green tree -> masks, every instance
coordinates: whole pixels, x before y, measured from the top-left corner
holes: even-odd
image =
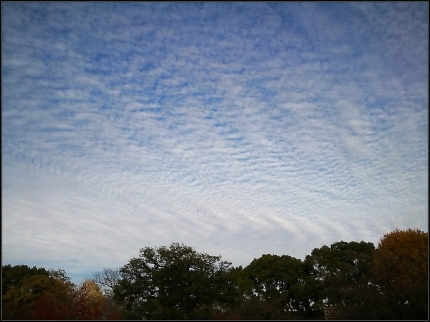
[[[242,303],[241,315],[245,318],[262,319],[290,319],[307,318],[313,310],[313,304],[316,294],[316,285],[311,275],[307,274],[304,266],[301,260],[287,255],[280,256],[267,254],[263,254],[259,259],[254,259],[243,271],[244,276],[248,279],[248,287],[246,291],[245,299]]]
[[[381,311],[385,314],[375,318],[398,319],[428,319],[428,233],[422,231],[417,229],[408,229],[406,230],[396,230],[385,235],[380,241],[377,249],[374,255],[374,272],[379,291],[383,295],[384,300],[380,305]]]
[[[147,247],[140,250],[139,257],[131,259],[128,264],[120,269],[122,278],[114,290],[115,299],[124,306],[128,319],[205,319],[212,318],[214,309],[223,309],[234,301],[236,297],[236,289],[232,280],[227,273],[231,270],[231,263],[221,260],[221,256],[213,256],[203,253],[198,253],[192,248],[175,242],[168,247],[155,248]]]
[[[20,265],[12,266],[9,264],[2,267],[2,296],[12,287],[17,287],[21,284],[25,277],[33,275],[42,275],[49,276],[49,272],[44,268],[38,268],[35,266],[32,268],[26,265]]]
[[[375,250],[373,243],[363,242],[348,242],[341,241],[332,244],[330,247],[326,246],[314,249],[310,255],[306,256],[305,263],[308,272],[313,275],[317,285],[317,306],[321,307],[329,305],[336,307],[336,314],[338,318],[351,319],[368,319],[373,313],[374,303],[378,302],[376,286],[372,282],[372,257]]]

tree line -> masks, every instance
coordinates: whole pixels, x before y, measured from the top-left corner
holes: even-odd
[[[192,247],[173,242],[170,246],[142,248],[137,256],[119,269],[105,269],[95,273],[79,285],[72,284],[63,270],[51,270],[23,265],[13,266],[2,266],[2,319],[9,319],[179,319],[260,319],[264,320],[311,319],[428,319],[428,233],[416,229],[394,230],[384,235],[377,246],[369,242],[346,242],[342,241],[316,248],[303,260],[287,255],[264,254],[244,267],[235,267],[220,257],[196,252]]]

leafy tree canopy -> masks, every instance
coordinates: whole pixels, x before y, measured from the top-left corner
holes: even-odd
[[[333,244],[329,247],[325,245],[320,248],[315,248],[310,255],[306,256],[304,263],[306,269],[314,278],[314,280],[317,284],[317,295],[318,301],[317,306],[322,307],[334,305],[336,309],[337,318],[361,318],[366,319],[370,309],[362,306],[376,294],[375,286],[371,282],[371,277],[372,257],[375,251],[375,247],[373,243],[367,242],[348,242],[340,241]]]
[[[141,248],[138,257],[132,259],[120,269],[105,269],[78,286],[71,283],[64,270],[51,270],[23,265],[2,265],[2,319],[13,319],[175,319],[319,319],[323,318],[348,319],[428,319],[428,233],[415,229],[392,231],[381,238],[377,248],[371,243],[342,241],[316,248],[303,261],[287,255],[282,256],[265,254],[245,267],[232,268],[231,263],[221,260],[221,256],[214,256],[197,252],[191,247],[175,242],[169,246]]]
[[[277,303],[276,307],[273,307],[272,318],[287,318],[293,314],[297,316],[298,312],[303,312],[303,317],[307,315],[311,310],[311,302],[315,300],[316,290],[316,285],[310,276],[305,272],[305,268],[301,260],[287,255],[280,256],[276,255],[264,254],[259,258],[252,261],[244,270],[245,275],[252,281],[251,287],[248,294],[266,302]]]
[[[408,229],[406,230],[396,230],[385,235],[380,241],[374,257],[373,269],[378,286],[385,299],[384,306],[384,311],[390,312],[380,318],[399,319],[428,319],[428,233],[422,231],[417,229]]]
[[[2,297],[3,313],[2,318],[23,319],[27,319],[40,318],[40,303],[50,303],[49,307],[53,309],[48,315],[43,315],[43,317],[58,318],[65,318],[66,303],[71,302],[73,291],[73,284],[69,282],[69,279],[61,269],[57,271],[53,270],[48,271],[43,268],[30,268],[25,265],[13,266],[7,265],[2,268],[2,274],[4,278],[2,282],[2,290],[4,290]]]
[[[23,280],[27,277],[34,275],[40,275],[49,276],[49,272],[44,268],[38,268],[35,266],[32,268],[26,265],[20,265],[12,266],[9,264],[2,267],[2,295],[6,294],[7,291],[12,287],[19,287]]]
[[[176,242],[167,247],[163,246],[158,248],[144,247],[140,252],[138,258],[131,259],[128,264],[120,269],[122,278],[114,290],[115,298],[127,308],[128,318],[149,319],[175,319],[210,318],[212,309],[216,306],[228,305],[234,301],[236,289],[232,281],[227,273],[231,270],[231,263],[221,260],[221,256],[211,256],[207,254],[197,252],[192,248]]]

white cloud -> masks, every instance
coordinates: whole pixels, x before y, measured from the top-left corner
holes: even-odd
[[[3,58],[2,91],[3,228],[4,260],[15,264],[44,265],[73,272],[74,276],[103,268],[123,265],[143,247],[183,242],[203,252],[219,254],[236,265],[245,265],[265,253],[286,254],[302,258],[316,247],[342,240],[377,241],[384,234],[396,228],[426,228],[428,208],[428,137],[427,83],[419,66],[427,63],[426,31],[429,22],[418,14],[420,5],[399,9],[387,2],[383,15],[371,4],[291,4],[285,3],[190,4],[115,3],[70,5],[57,3],[36,5],[11,3],[3,5]],[[391,46],[393,38],[401,43]]]

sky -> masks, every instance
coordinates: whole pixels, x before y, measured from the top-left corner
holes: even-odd
[[[208,255],[219,255],[234,266],[245,265],[264,254],[289,255],[303,260],[315,248],[341,241],[365,241],[377,244],[383,235],[397,229],[416,228],[428,232],[428,76],[429,32],[428,2],[111,2],[2,2],[1,36],[2,70],[2,265],[24,265],[65,270],[75,283],[104,268],[119,268],[138,255],[141,248],[182,243]]]

